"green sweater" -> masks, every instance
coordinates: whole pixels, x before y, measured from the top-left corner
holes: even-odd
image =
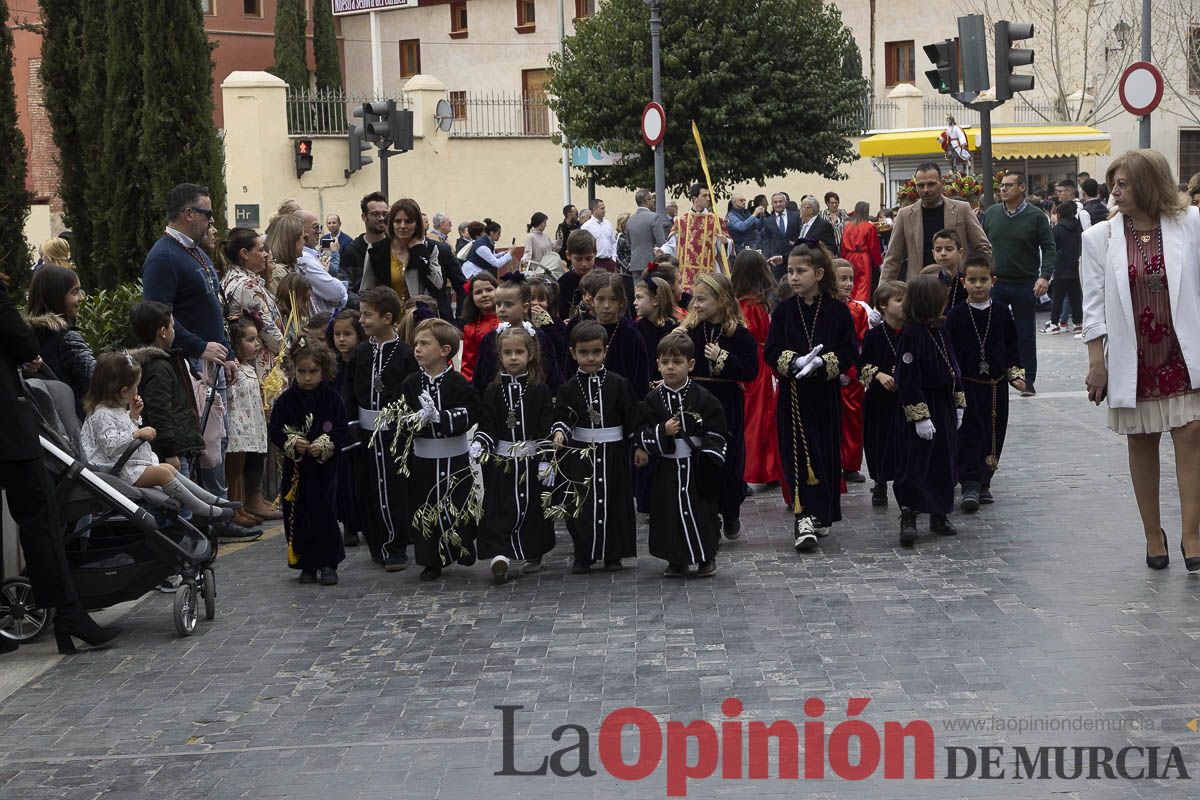
[[[1017,280],[1033,280],[1039,277],[1050,279],[1056,259],[1056,250],[1049,220],[1041,210],[1028,204],[1018,214],[1009,217],[1003,203],[996,203],[985,211],[982,223],[992,248],[993,269],[998,279]]]

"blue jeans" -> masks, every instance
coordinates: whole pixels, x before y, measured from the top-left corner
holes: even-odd
[[[1015,324],[1021,363],[1026,372],[1026,382],[1030,385],[1035,384],[1037,369],[1035,314],[1038,302],[1033,290],[1036,279],[1030,278],[1021,280],[998,279],[991,290],[991,296],[994,302],[1005,304],[1010,308]]]
[[[203,488],[222,499],[227,499],[227,490],[225,484],[224,459],[228,438],[228,415],[222,420],[226,428],[221,439],[219,459],[213,468],[199,467],[197,481]],[[216,386],[217,393],[221,398],[224,406],[228,411],[228,393],[224,368],[222,364],[217,371],[218,375]],[[199,359],[192,361],[192,366],[202,375],[210,374],[213,368],[211,363]],[[202,415],[204,411],[203,405],[196,410]]]

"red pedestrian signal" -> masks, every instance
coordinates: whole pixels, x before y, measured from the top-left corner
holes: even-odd
[[[312,144],[312,140],[306,139],[297,139],[294,143],[295,160],[297,179],[304,173],[312,170],[313,166]]]

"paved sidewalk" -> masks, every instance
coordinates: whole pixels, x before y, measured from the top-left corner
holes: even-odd
[[[1190,775],[1200,774],[1200,735],[1185,728],[1200,712],[1200,579],[1187,577],[1178,554],[1178,510],[1169,444],[1164,445],[1164,507],[1173,565],[1161,574],[1146,570],[1122,443],[1081,395],[1085,348],[1068,336],[1039,337],[1040,397],[1015,401],[1007,450],[994,486],[998,502],[971,517],[955,516],[961,535],[945,539],[924,533],[913,551],[897,547],[897,511],[870,508],[867,486],[855,486],[843,501],[846,519],[812,556],[791,551],[785,509],[774,491],[746,503],[743,539],[723,548],[716,578],[667,581],[649,556],[624,573],[571,576],[565,532],[543,573],[493,587],[485,566],[449,569],[438,583],[420,584],[415,570],[389,575],[371,566],[364,548],[351,552],[338,587],[299,586],[285,567],[281,538],[265,541],[220,560],[218,617],[187,640],[174,637],[167,596],[150,596],[122,620],[129,631],[112,650],[66,658],[0,704],[0,799],[191,798],[665,798],[665,767],[638,782],[611,778],[596,755],[600,720],[618,707],[637,705],[665,720],[722,722],[721,701],[737,696],[746,708],[739,720],[805,722],[804,700],[822,697],[827,737],[845,717],[847,697],[871,697],[862,718],[880,732],[885,721],[929,720],[936,735],[936,780],[884,780],[882,765],[867,781],[816,780],[698,780],[687,783],[688,797],[1106,797],[1194,797],[1188,780],[1011,780],[1015,745],[1153,746],[1178,747]],[[515,766],[526,771],[578,737],[550,738],[555,728],[571,722],[589,731],[592,777],[495,777],[503,765],[500,704],[523,705],[516,717]],[[947,747],[1005,746],[1005,780],[946,780]],[[1049,725],[1102,726],[1100,731],[1047,731]],[[1130,756],[1130,770],[1145,766],[1145,756]]]

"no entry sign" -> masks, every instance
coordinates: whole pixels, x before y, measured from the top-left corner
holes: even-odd
[[[1161,101],[1164,89],[1163,76],[1156,66],[1146,61],[1138,61],[1130,65],[1121,76],[1119,87],[1120,102],[1128,112],[1136,116],[1145,116],[1155,110]]]
[[[649,147],[654,148],[660,143],[665,133],[665,112],[662,106],[656,102],[650,102],[644,107],[641,123],[641,129],[644,140]]]

